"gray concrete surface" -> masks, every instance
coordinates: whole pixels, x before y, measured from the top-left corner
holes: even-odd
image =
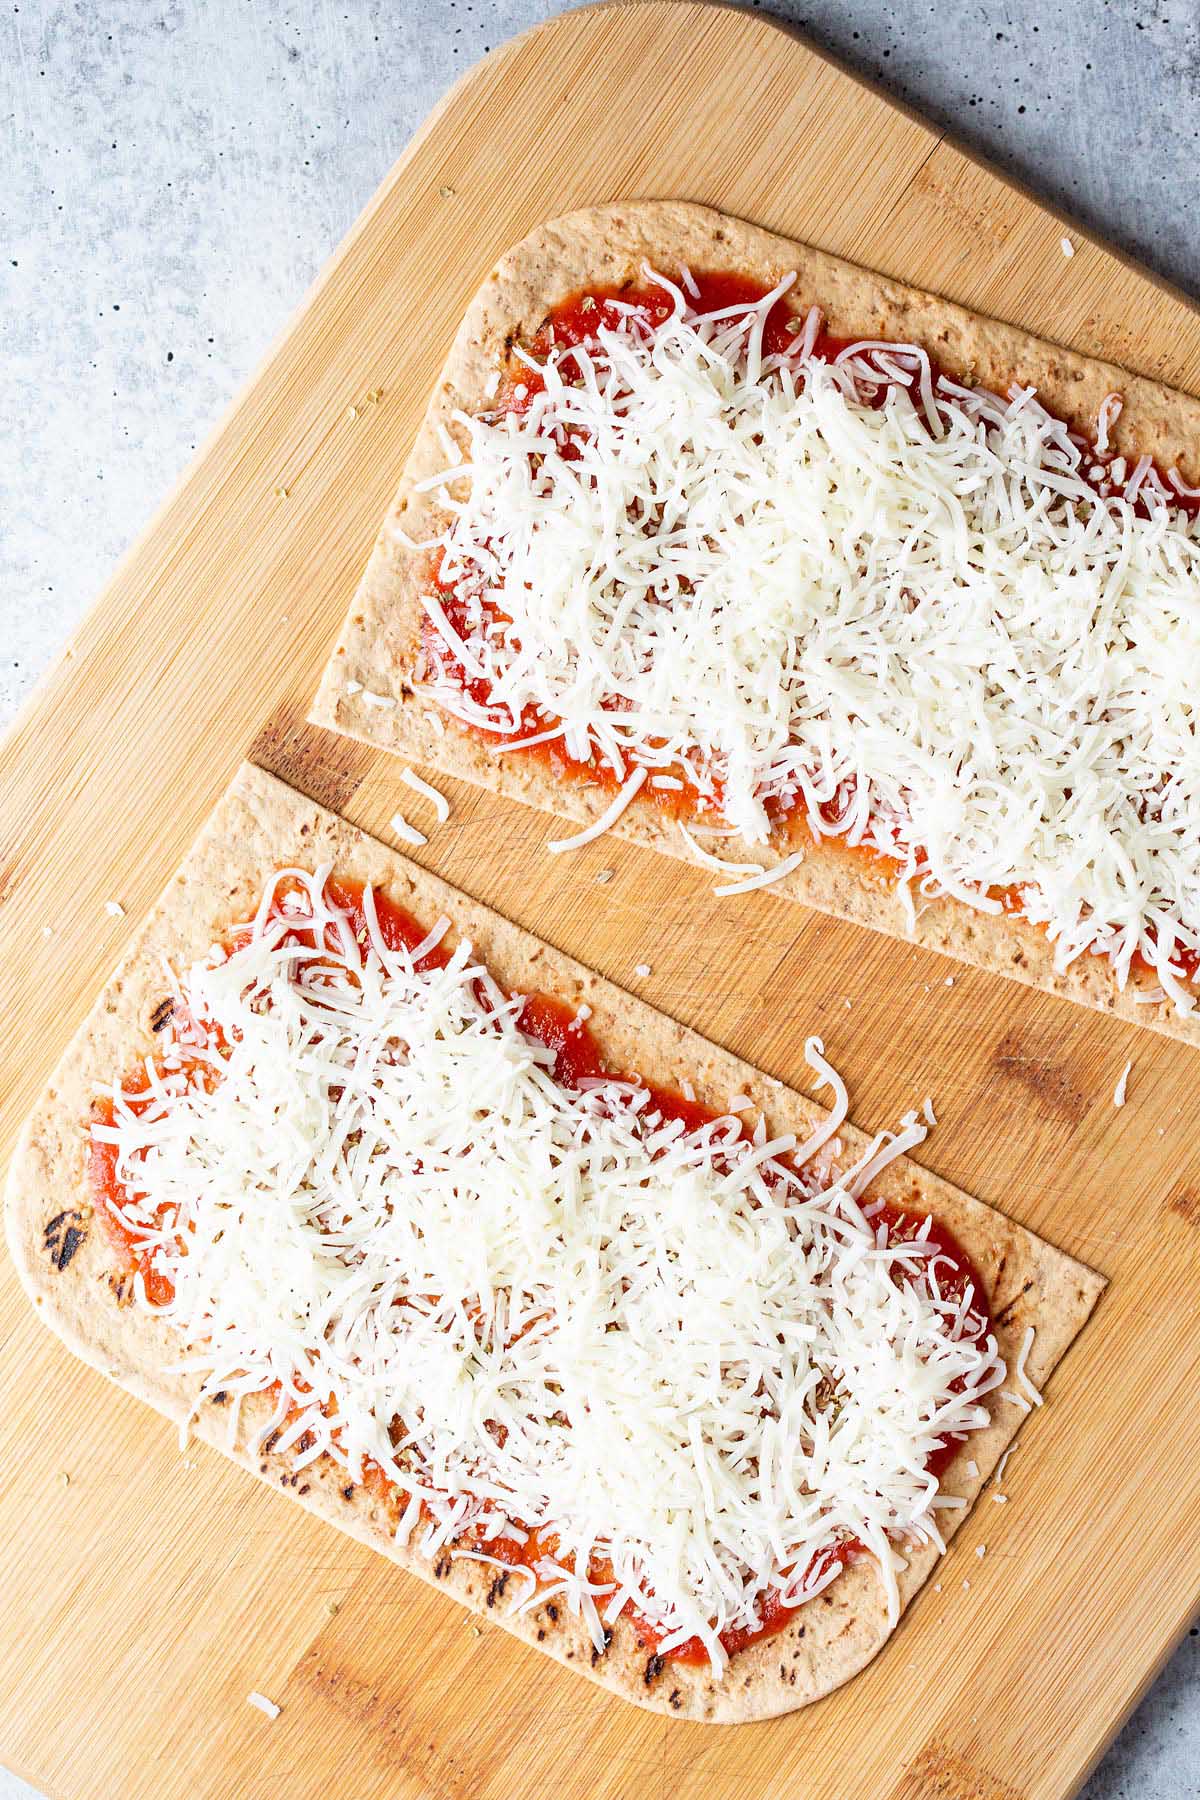
[[[260,355],[429,107],[460,71],[490,48],[554,10],[550,0],[293,0],[5,0],[0,20],[0,348],[7,440],[0,454],[0,721],[7,719]],[[1096,229],[1194,293],[1200,293],[1200,162],[1200,11],[1195,0],[1007,0],[1007,4],[939,0],[779,0],[772,9]],[[1087,1800],[1189,1800],[1200,1794],[1200,1643],[1194,1630],[1088,1784]],[[0,1773],[0,1800],[32,1791]],[[1136,1503],[1122,1529],[1137,1530]]]

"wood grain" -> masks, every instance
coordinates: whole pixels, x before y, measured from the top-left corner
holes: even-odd
[[[0,1755],[47,1790],[79,1800],[348,1795],[357,1800],[532,1800],[539,1795],[792,1800],[1056,1800],[1070,1794],[1187,1622],[1200,1590],[1200,1420],[1174,1403],[1198,1373],[1192,1297],[1200,1270],[1200,1148],[1193,1129],[1194,1051],[757,894],[718,904],[704,875],[608,840],[561,860],[542,855],[546,818],[462,787],[423,857],[449,879],[778,1076],[803,1082],[802,1039],[815,1028],[851,1081],[857,1119],[878,1124],[930,1090],[943,1122],[927,1151],[934,1167],[1109,1275],[1112,1290],[1023,1435],[998,1507],[986,1500],[884,1656],[847,1689],[808,1713],[730,1734],[635,1713],[541,1661],[277,1500],[202,1448],[182,1454],[160,1422],[77,1365],[33,1321],[7,1268],[0,1279],[0,1520]],[[396,763],[306,727],[303,716],[457,319],[487,266],[542,217],[607,198],[668,194],[705,201],[1200,393],[1200,316],[1181,298],[1071,227],[1075,258],[1060,255],[1064,223],[767,20],[683,1],[644,0],[565,15],[485,59],[439,106],[347,239],[283,340],[193,465],[0,748],[0,1009],[5,1022],[0,1154],[138,917],[156,895],[245,753],[377,832],[400,801]],[[244,1702],[252,1687],[283,1703],[273,1724]],[[1112,1088],[1130,1056],[1129,1105],[1113,1109]]]

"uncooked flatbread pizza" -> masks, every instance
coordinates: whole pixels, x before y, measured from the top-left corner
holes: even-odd
[[[12,1256],[41,1316],[79,1356],[325,1518],[616,1693],[669,1714],[734,1723],[793,1709],[835,1688],[874,1656],[925,1579],[1100,1294],[1101,1278],[906,1159],[925,1134],[928,1106],[868,1141],[846,1121],[846,1091],[812,1039],[806,1053],[830,1110],[758,1074],[249,765],[241,772],[65,1056],[23,1133],[8,1180],[7,1224]]]
[[[1200,941],[1200,764],[1195,739],[1200,670],[1200,531],[1194,457],[1200,402],[702,207],[657,201],[592,209],[543,225],[501,261],[468,310],[315,704],[314,721],[583,822],[549,849],[568,851],[608,828],[715,871],[718,895],[761,886],[1195,1042]]]

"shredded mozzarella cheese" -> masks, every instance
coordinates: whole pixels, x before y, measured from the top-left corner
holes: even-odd
[[[411,768],[405,767],[401,772],[401,780],[416,793],[433,805],[439,823],[445,823],[450,817],[450,805],[445,796],[430,783],[416,774]]]
[[[401,812],[396,812],[389,821],[390,830],[402,841],[414,846],[421,846],[428,842],[427,836],[407,821]]]
[[[1029,1378],[1026,1367],[1028,1355],[1035,1338],[1035,1328],[1030,1326],[1026,1328],[1014,1367],[1014,1374],[1021,1390],[1021,1396],[1025,1400],[1027,1412],[1033,1406],[1042,1406],[1043,1396]]]
[[[146,1065],[142,1091],[114,1082],[112,1125],[94,1124],[93,1139],[115,1146],[122,1219],[173,1286],[160,1313],[181,1336],[181,1367],[235,1399],[276,1390],[273,1448],[303,1465],[328,1453],[360,1480],[367,1456],[408,1496],[397,1533],[431,1553],[537,1529],[558,1546],[534,1563],[535,1599],[560,1590],[603,1643],[602,1611],[629,1601],[663,1634],[662,1649],[698,1634],[719,1671],[722,1629],[752,1624],[769,1593],[798,1604],[834,1577],[837,1545],[853,1537],[875,1556],[893,1620],[898,1614],[899,1535],[937,1541],[938,1489],[925,1461],[947,1437],[987,1425],[986,1395],[1006,1377],[996,1343],[966,1294],[945,1294],[927,1224],[912,1241],[890,1242],[856,1203],[866,1168],[884,1165],[876,1147],[843,1178],[790,1164],[794,1136],[748,1136],[728,1117],[691,1130],[658,1114],[646,1089],[613,1077],[566,1088],[552,1077],[553,1052],[520,1031],[521,996],[506,996],[461,942],[443,967],[414,965],[447,928],[443,918],[413,954],[386,948],[368,889],[362,933],[331,903],[323,872],[281,871],[265,889],[253,927],[182,975],[164,1060]],[[844,1105],[844,1088],[811,1039],[808,1059]],[[916,1126],[890,1140],[892,1156],[925,1134]]]
[[[866,341],[823,361],[810,314],[790,356],[763,353],[766,312],[789,282],[748,310],[695,313],[685,292],[664,281],[676,311],[659,326],[633,304],[584,347],[551,350],[519,411],[456,417],[455,463],[439,480],[450,523],[439,542],[439,574],[457,593],[459,634],[433,591],[423,601],[442,643],[427,671],[427,693],[455,716],[512,735],[539,719],[574,758],[608,766],[622,783],[622,807],[637,773],[685,780],[698,810],[722,817],[747,844],[767,841],[776,809],[795,810],[817,836],[839,833],[894,857],[910,923],[916,914],[908,883],[996,912],[995,890],[1016,890],[1029,917],[1047,928],[1060,970],[1088,951],[1107,953],[1123,986],[1137,952],[1181,1012],[1194,1006],[1179,954],[1200,949],[1200,758],[1196,753],[1194,696],[1200,689],[1200,530],[1147,459],[1103,461],[1121,397],[1105,397],[1093,449],[1018,385],[1003,397],[938,376],[919,347]],[[462,670],[489,683],[486,713],[463,691]]]

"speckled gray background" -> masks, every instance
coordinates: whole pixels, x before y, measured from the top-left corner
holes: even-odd
[[[488,49],[556,9],[546,0],[299,0],[289,7],[260,0],[0,0],[0,339],[7,444],[0,456],[0,721],[7,719],[272,338],[424,114],[459,72]],[[957,0],[779,0],[773,9],[1077,217],[1194,293],[1200,293],[1200,7],[1195,0],[1012,0],[1007,6]],[[1194,1630],[1086,1788],[1087,1800],[1192,1800],[1200,1794],[1200,1645]],[[0,1800],[32,1792],[0,1771]]]

